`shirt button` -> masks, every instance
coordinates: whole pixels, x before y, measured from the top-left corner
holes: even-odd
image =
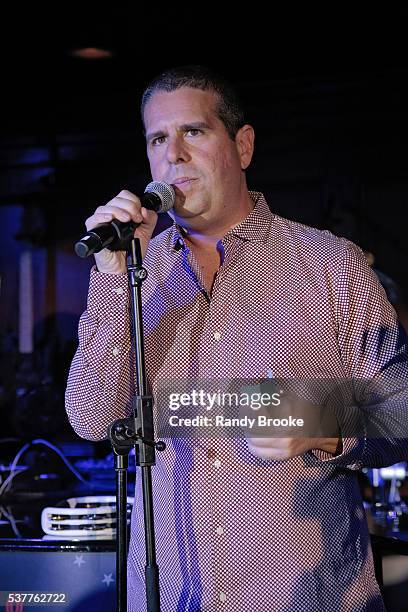
[[[112,351],[112,354],[115,356],[119,355],[120,351],[121,350],[117,347],[114,347]]]
[[[216,330],[213,334],[213,339],[217,341],[219,341],[221,338],[221,333],[217,331]]]
[[[222,535],[224,534],[224,530],[223,527],[220,526],[215,530],[217,535]]]
[[[221,602],[225,602],[227,598],[226,594],[224,592],[220,592],[219,597],[219,598]]]
[[[214,462],[214,466],[217,468],[219,468],[221,465],[221,461],[218,459],[217,458]]]
[[[124,292],[123,288],[121,287],[117,287],[119,288],[115,288],[111,290],[118,295],[122,295]]]

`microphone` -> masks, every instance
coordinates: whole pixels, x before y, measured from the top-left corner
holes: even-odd
[[[127,242],[134,236],[134,231],[138,224],[132,221],[126,222],[122,222],[114,218],[111,222],[101,224],[90,230],[74,245],[75,252],[79,257],[84,258],[107,247],[111,250],[126,250]],[[173,187],[164,182],[153,181],[147,185],[144,193],[140,198],[142,206],[150,210],[160,213],[166,212],[174,206],[175,200],[175,193]]]

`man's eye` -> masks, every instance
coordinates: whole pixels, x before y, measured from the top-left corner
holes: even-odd
[[[151,144],[154,146],[158,145],[163,144],[165,140],[165,136],[160,136],[153,139],[152,138]]]
[[[187,132],[186,131],[187,135],[193,136],[193,137],[201,134],[202,132],[203,131],[197,128],[191,128]]]

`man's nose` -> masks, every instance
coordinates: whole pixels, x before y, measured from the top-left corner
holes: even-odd
[[[188,162],[191,158],[191,156],[184,140],[181,136],[177,136],[168,140],[166,153],[168,162],[174,164],[184,162]]]

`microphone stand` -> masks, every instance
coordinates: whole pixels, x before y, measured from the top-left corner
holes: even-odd
[[[147,608],[148,612],[160,612],[159,569],[156,560],[151,471],[151,466],[155,465],[155,450],[161,451],[165,449],[165,442],[154,442],[153,413],[153,403],[152,396],[147,395],[147,387],[144,355],[141,286],[147,275],[147,271],[142,265],[140,242],[138,238],[133,238],[128,251],[127,265],[128,277],[131,294],[131,309],[132,337],[136,362],[136,372],[135,381],[138,394],[132,399],[133,417],[116,421],[109,427],[109,434],[115,457],[117,520],[116,570],[117,588],[117,612],[127,612],[127,479],[128,457],[131,447],[135,447],[136,465],[141,467],[143,498],[146,554],[145,576]]]

